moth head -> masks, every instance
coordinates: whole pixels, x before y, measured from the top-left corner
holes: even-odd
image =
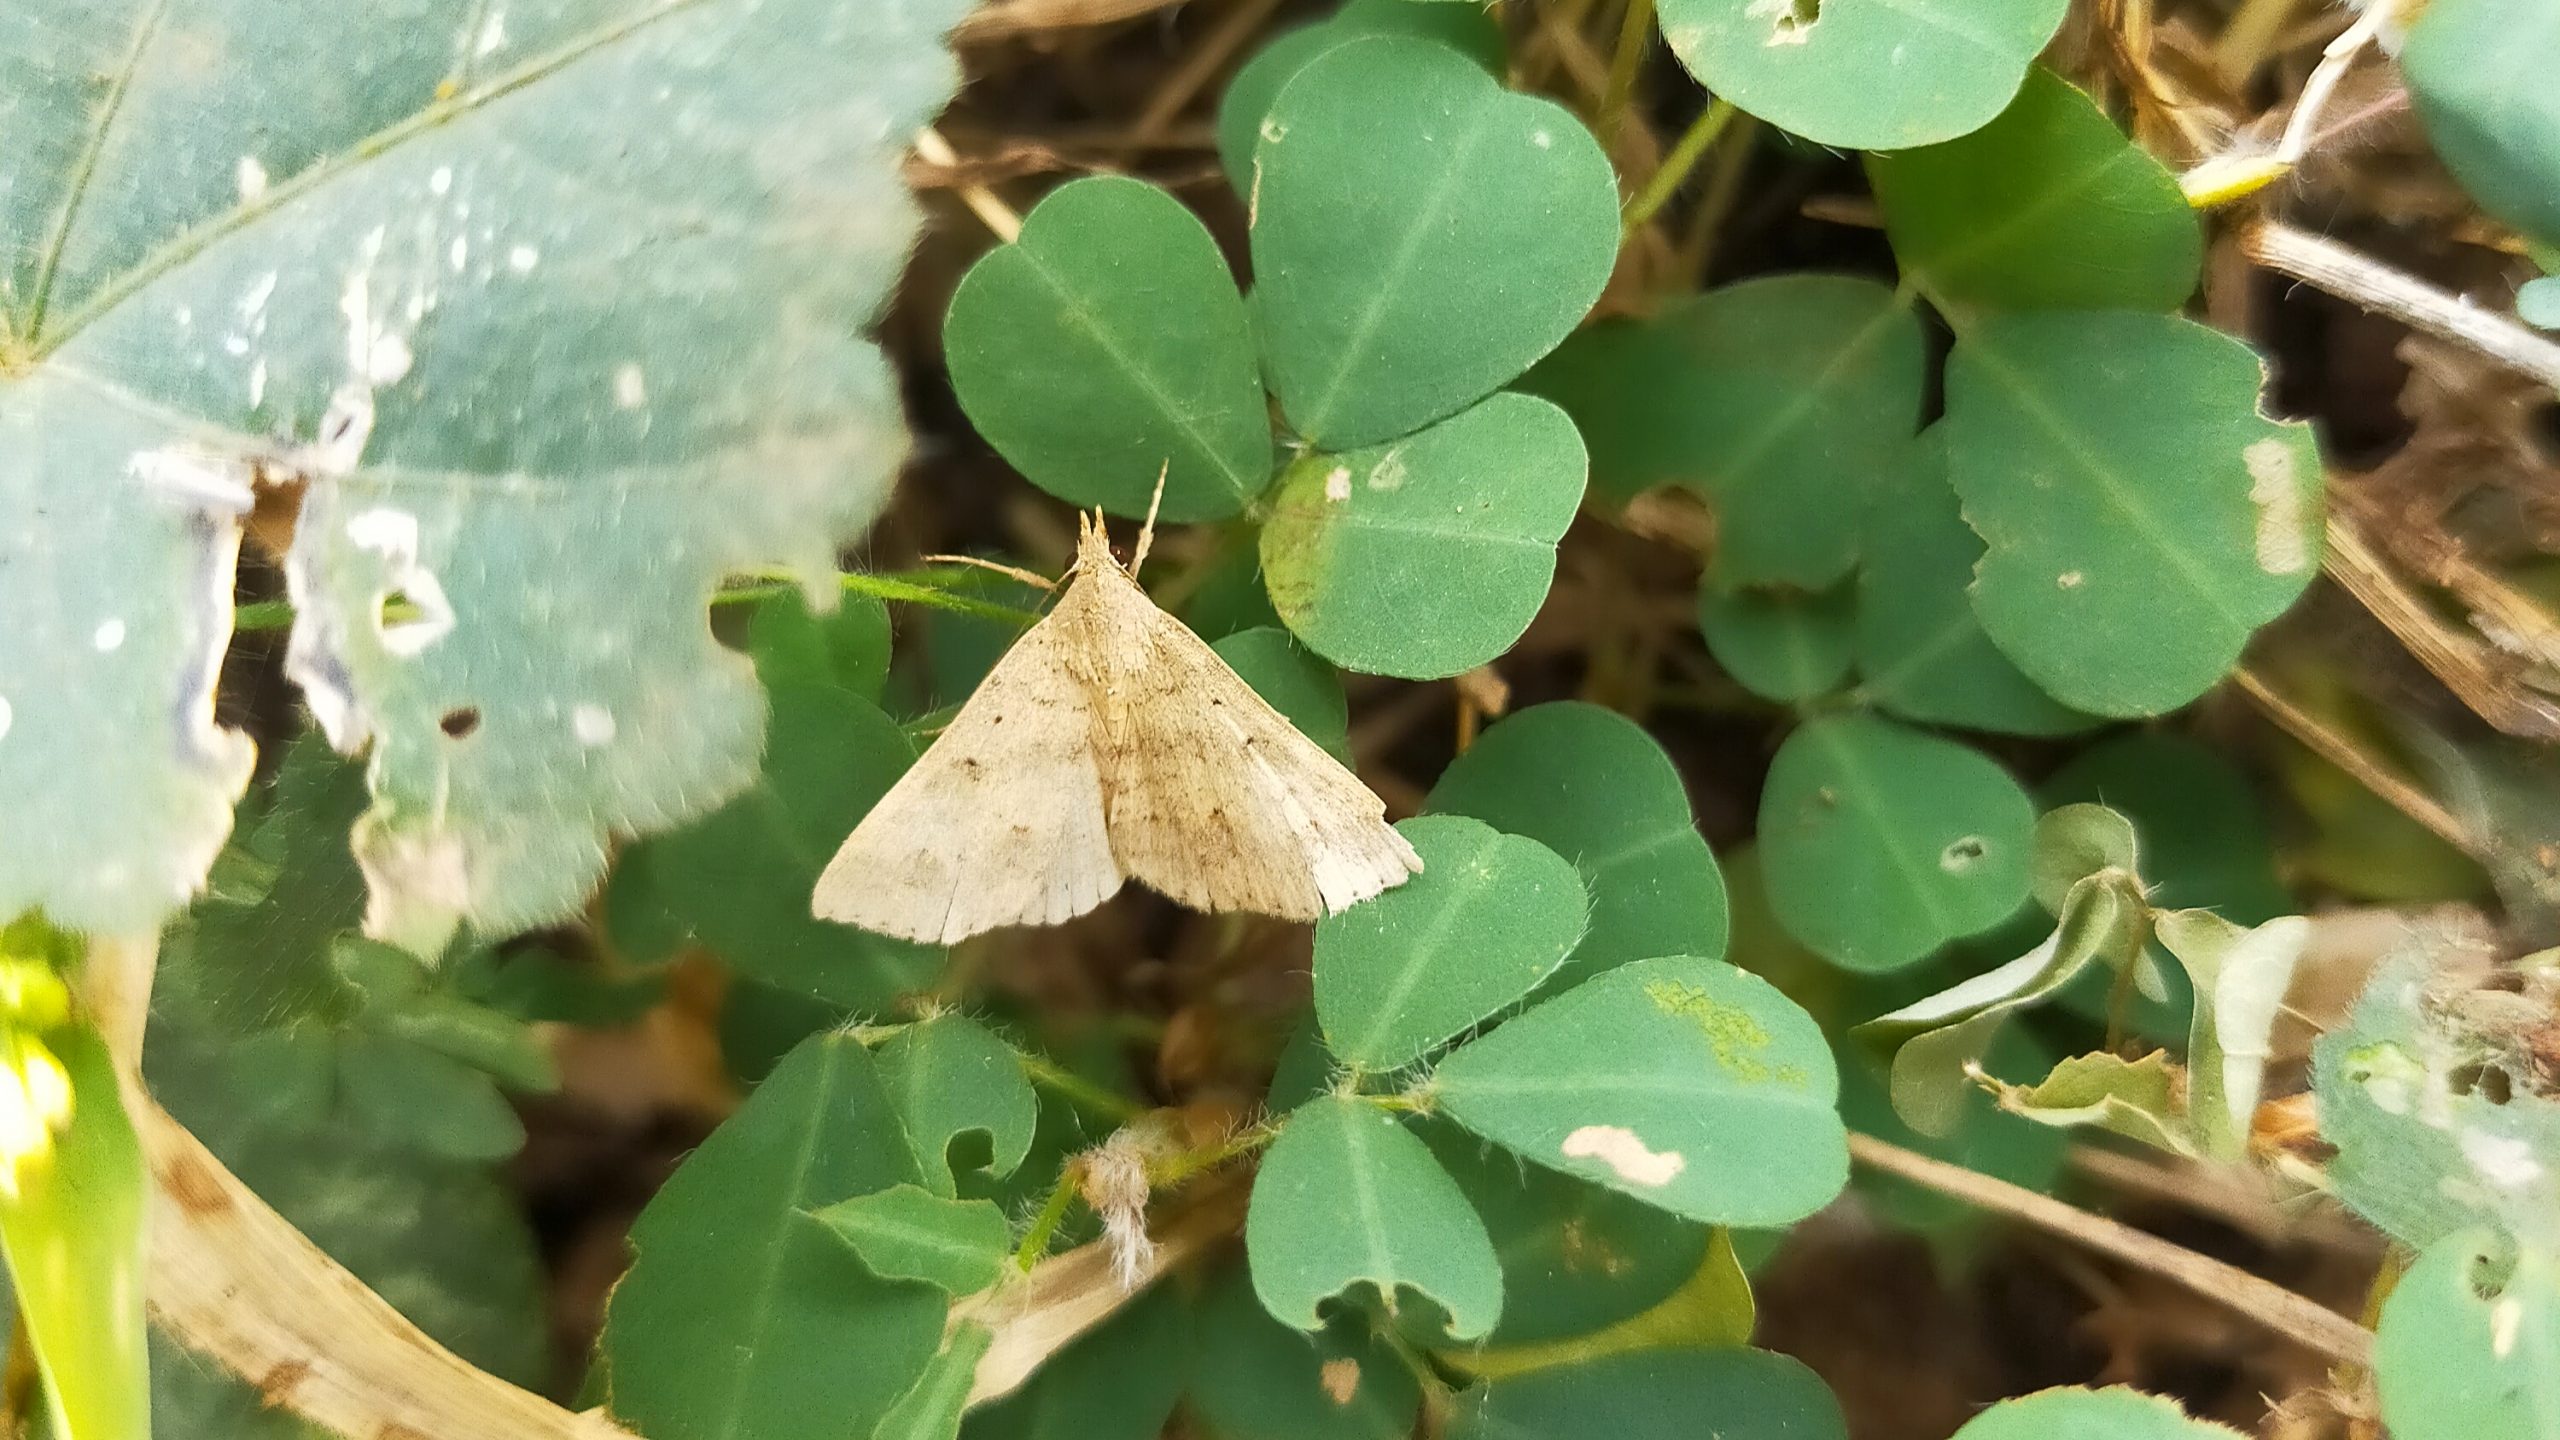
[[[1103,512],[1098,509],[1089,512],[1079,512],[1079,533],[1077,553],[1073,568],[1078,571],[1098,574],[1116,570],[1125,573],[1125,569],[1112,552]]]

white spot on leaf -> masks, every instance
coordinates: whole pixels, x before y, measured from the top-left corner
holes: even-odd
[[[1552,148],[1554,142],[1552,133],[1542,128],[1533,132],[1531,138],[1533,145],[1540,150],[1547,150]]]
[[[235,185],[240,200],[244,202],[254,201],[264,194],[269,184],[269,174],[256,156],[244,155],[235,164]]]
[[[0,697],[0,738],[5,738],[12,726],[14,717],[13,708],[4,697]]]
[[[647,403],[646,377],[642,367],[635,363],[625,363],[617,368],[613,375],[613,391],[616,404],[623,410],[637,410]]]
[[[408,512],[384,505],[356,514],[345,523],[344,532],[350,543],[381,558],[388,582],[380,600],[388,601],[395,593],[404,603],[406,612],[394,617],[377,612],[378,635],[385,650],[403,658],[418,654],[453,631],[457,618],[437,576],[419,562],[420,539],[417,518]]]
[[[443,196],[450,191],[453,181],[453,172],[451,166],[439,166],[431,175],[429,181],[430,192],[437,196]]]
[[[2085,583],[2085,574],[2077,569],[2060,573],[2056,579],[2057,587],[2064,590],[2077,589]]]
[[[2511,1354],[2519,1337],[2524,1313],[2524,1306],[2520,1298],[2511,1295],[2503,1298],[2492,1308],[2490,1319],[2493,1358],[2503,1360]]]
[[[2459,1134],[2459,1145],[2466,1159],[2480,1176],[2496,1187],[2511,1191],[2524,1191],[2543,1177],[2543,1167],[2533,1156],[2530,1146],[2524,1138],[2466,1129]]]
[[[1687,1167],[1685,1156],[1677,1152],[1651,1150],[1632,1130],[1616,1125],[1589,1125],[1571,1132],[1562,1143],[1561,1154],[1567,1159],[1592,1158],[1600,1160],[1630,1184],[1654,1189],[1667,1184]]]
[[[1350,484],[1351,472],[1347,466],[1337,466],[1326,477],[1324,491],[1327,501],[1335,503],[1345,502],[1350,498],[1351,488]]]
[[[109,653],[121,648],[127,636],[127,628],[125,622],[119,618],[109,618],[98,626],[92,637],[94,649],[102,653]]]
[[[531,271],[540,261],[540,252],[534,246],[518,244],[509,250],[508,261],[510,269],[517,273],[525,273]]]
[[[594,747],[609,743],[615,736],[618,728],[612,713],[603,706],[587,703],[576,706],[571,715],[572,732],[582,745]]]
[[[485,20],[476,39],[474,52],[476,56],[484,57],[493,53],[505,45],[507,37],[504,11],[492,11]]]
[[[2250,499],[2256,510],[2255,551],[2259,568],[2269,575],[2289,575],[2302,572],[2309,566],[2309,545],[2305,530],[2304,501],[2293,448],[2280,439],[2271,436],[2252,443],[2242,453],[2251,482]]]

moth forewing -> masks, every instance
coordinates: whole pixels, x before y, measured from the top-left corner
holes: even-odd
[[[1073,592],[1008,651],[933,745],[852,832],[819,878],[812,907],[819,917],[926,943],[951,943],[999,926],[1054,924],[1087,912],[1124,883],[1106,834],[1100,778],[1090,740],[1092,721],[1086,681],[1068,662],[1079,599]]]
[[[1087,524],[1069,586],[1054,609],[1007,653],[928,752],[855,829],[821,877],[812,901],[815,914],[906,938],[950,943],[1001,925],[1057,923],[1091,909],[1133,877],[1192,907],[1312,920],[1379,893],[1421,869],[1421,860],[1384,818],[1384,802],[1258,696],[1204,642],[1153,603],[1111,555],[1099,525]]]

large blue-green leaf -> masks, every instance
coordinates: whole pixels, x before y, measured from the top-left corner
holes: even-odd
[[[148,927],[185,900],[219,847],[251,759],[247,740],[213,724],[211,689],[230,632],[233,559],[255,481],[303,483],[287,572],[298,615],[288,666],[338,746],[369,749],[374,808],[358,835],[378,932],[432,947],[459,916],[502,929],[552,918],[577,903],[601,871],[609,835],[659,828],[709,807],[749,777],[763,716],[744,661],[714,644],[701,607],[723,575],[782,563],[816,577],[877,510],[905,446],[888,367],[859,331],[901,271],[915,218],[896,176],[909,136],[948,97],[956,72],[940,41],[961,0],[599,0],[545,7],[296,6],[255,0],[14,4],[0,53],[0,613],[0,811],[54,842],[0,852],[0,914],[35,905],[80,928]]]

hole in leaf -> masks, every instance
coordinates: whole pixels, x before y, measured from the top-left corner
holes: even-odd
[[[1773,29],[1767,44],[1771,46],[1797,45],[1807,43],[1810,30],[1820,17],[1821,0],[1755,0],[1746,11],[1747,16],[1772,21]]]
[[[1985,857],[1988,847],[1980,836],[1966,836],[1952,842],[1941,852],[1941,868],[1952,874],[1961,874],[1970,869]]]
[[[446,736],[457,739],[466,738],[476,731],[480,723],[480,714],[474,707],[459,707],[446,712],[439,720],[439,727]]]
[[[2513,1097],[2513,1078],[2502,1068],[2488,1063],[2470,1063],[2457,1068],[2448,1075],[2448,1087],[2453,1094],[2460,1096],[2477,1095],[2494,1105],[2507,1105]]]

